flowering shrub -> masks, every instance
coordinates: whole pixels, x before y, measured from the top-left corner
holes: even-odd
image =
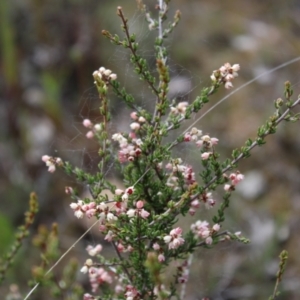
[[[94,82],[99,94],[102,122],[94,124],[91,120],[85,119],[82,124],[88,130],[85,137],[99,141],[99,171],[95,174],[90,174],[57,157],[45,155],[41,158],[46,164],[49,172],[53,172],[58,168],[63,169],[67,174],[75,176],[78,181],[89,185],[91,198],[81,198],[73,187],[66,187],[66,192],[73,198],[70,206],[76,218],[94,218],[105,240],[111,243],[117,256],[111,260],[101,255],[102,245],[90,246],[86,249],[89,256],[80,270],[89,277],[91,293],[84,294],[83,299],[87,300],[96,299],[170,299],[174,296],[179,297],[179,288],[189,280],[189,256],[201,247],[210,247],[222,242],[233,240],[244,243],[250,242],[238,232],[231,232],[223,227],[226,209],[230,204],[231,194],[244,176],[236,167],[241,159],[249,157],[252,149],[265,143],[266,136],[274,134],[281,121],[296,121],[300,117],[291,111],[300,101],[292,99],[293,92],[289,83],[285,83],[285,99],[275,100],[275,113],[258,130],[257,136],[253,139],[248,139],[240,149],[233,149],[231,157],[222,161],[218,152],[218,138],[203,134],[205,128],[190,127],[186,130],[173,142],[168,142],[166,138],[172,130],[178,129],[187,120],[209,102],[210,96],[224,86],[227,90],[233,87],[232,83],[240,70],[240,65],[226,63],[217,70],[212,72],[210,86],[203,88],[199,96],[190,103],[186,102],[177,103],[168,98],[168,86],[170,81],[167,50],[164,45],[164,40],[177,25],[180,19],[180,12],[176,12],[173,21],[164,26],[170,1],[158,1],[156,19],[144,8],[145,15],[149,25],[149,30],[157,30],[158,34],[155,44],[156,71],[152,70],[147,61],[139,53],[139,46],[135,36],[131,32],[121,7],[117,9],[124,33],[123,39],[104,30],[103,35],[116,45],[127,49],[131,54],[130,59],[135,71],[151,90],[156,102],[152,112],[137,106],[135,98],[126,91],[111,70],[101,67],[93,73]],[[114,93],[132,110],[128,118],[132,120],[127,130],[109,135],[108,126],[111,119],[109,108],[109,91]],[[216,203],[214,192],[221,185],[223,189],[223,199],[212,220],[198,220],[190,226],[190,230],[184,230],[176,224],[178,216],[194,215],[199,207],[213,210]],[[193,167],[184,162],[183,158],[173,157],[172,149],[182,143],[197,147],[201,169],[200,173],[196,174]],[[114,159],[116,171],[122,176],[124,188],[116,187],[104,177],[108,163]],[[181,262],[171,282],[165,283],[162,276],[166,267],[176,260]],[[108,198],[107,189],[114,195]],[[180,293],[180,298],[184,299],[184,293]]]

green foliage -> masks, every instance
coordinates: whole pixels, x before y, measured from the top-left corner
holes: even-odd
[[[31,193],[30,196],[29,205],[29,209],[26,213],[25,211],[25,216],[24,225],[23,225],[18,228],[18,232],[15,235],[15,240],[9,251],[1,258],[0,265],[0,284],[2,283],[5,278],[6,273],[12,264],[17,253],[20,248],[21,247],[24,240],[28,235],[29,233],[29,227],[31,226],[38,211],[38,204],[37,197],[35,193]]]
[[[8,247],[12,241],[13,237],[13,229],[11,224],[7,217],[3,214],[0,213],[0,226],[1,230],[0,241],[0,252],[6,251]]]

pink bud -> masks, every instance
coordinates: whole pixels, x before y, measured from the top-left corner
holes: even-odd
[[[50,156],[46,155],[43,155],[42,157],[42,161],[45,162],[49,161],[50,160]]]
[[[125,192],[121,189],[116,189],[115,192],[116,195],[121,195]]]
[[[154,243],[153,246],[154,251],[155,250],[159,250],[160,249],[160,245],[158,243]]]
[[[130,124],[130,128],[135,131],[139,129],[140,129],[140,124],[136,122],[134,122]]]
[[[55,165],[51,164],[48,168],[48,171],[51,173],[55,172],[56,168]]]
[[[88,131],[86,135],[86,136],[88,139],[92,139],[94,136],[94,135],[93,131]]]
[[[137,200],[136,207],[139,209],[143,208],[144,204],[145,203],[141,200],[139,200],[138,202]]]
[[[204,160],[208,159],[211,154],[210,152],[205,152],[201,154],[201,158]]]
[[[205,242],[207,245],[211,245],[213,241],[212,237],[207,237],[205,241]]]
[[[150,214],[150,213],[143,209],[142,209],[140,213],[140,216],[144,219],[146,219]]]
[[[227,191],[229,191],[231,187],[231,185],[227,184],[224,185],[224,190]]]
[[[132,112],[130,115],[130,116],[133,120],[137,120],[138,118],[137,112]]]
[[[195,216],[194,215],[196,211],[196,210],[192,208],[189,209],[189,213],[191,216]]]
[[[220,229],[220,225],[218,224],[214,224],[212,228],[213,228],[214,231],[218,232]]]
[[[72,187],[70,187],[66,186],[65,188],[65,192],[68,196],[69,195],[73,194],[73,191]]]
[[[89,128],[91,128],[93,126],[92,122],[88,119],[84,119],[83,122],[84,127]]]
[[[140,118],[139,116],[138,122],[142,123],[146,122],[146,119],[145,118],[141,116]]]
[[[165,256],[163,254],[159,254],[158,257],[158,261],[160,262],[164,262],[165,260]]]
[[[117,75],[114,73],[113,73],[108,77],[112,80],[116,80],[117,79]]]

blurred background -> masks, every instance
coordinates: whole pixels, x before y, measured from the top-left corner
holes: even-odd
[[[39,253],[33,249],[31,241],[40,223],[50,227],[54,221],[59,225],[60,248],[63,253],[85,231],[87,224],[78,224],[69,208],[70,199],[64,192],[65,186],[77,185],[83,193],[86,188],[59,171],[51,175],[40,159],[43,154],[58,156],[90,172],[96,171],[98,161],[96,144],[85,138],[86,130],[82,125],[83,118],[99,121],[97,92],[93,86],[92,72],[103,65],[117,73],[120,81],[143,107],[152,108],[153,96],[132,71],[128,52],[113,45],[101,35],[102,28],[121,35],[120,21],[116,15],[116,7],[120,4],[129,20],[131,31],[136,33],[141,46],[140,50],[151,66],[156,67],[152,44],[156,33],[147,31],[148,25],[134,0],[63,0],[59,1],[41,0],[1,0],[0,5],[0,183],[0,254],[9,248],[16,228],[22,224],[30,192],[35,190],[39,199],[40,210],[31,233],[0,290],[1,299],[7,295],[11,284],[16,283],[24,296],[28,290],[27,283],[33,265],[39,264]],[[207,297],[212,300],[247,299],[267,299],[273,290],[279,255],[282,249],[288,249],[290,257],[281,288],[282,293],[279,299],[300,299],[300,236],[300,144],[299,123],[287,124],[283,123],[275,136],[268,137],[265,147],[253,151],[251,158],[241,162],[238,169],[247,177],[233,197],[225,226],[233,232],[240,231],[253,242],[246,246],[235,243],[220,244],[211,250],[201,249],[195,255],[186,299],[200,299]],[[300,4],[297,0],[278,1],[226,1],[172,0],[170,8],[170,18],[178,8],[183,15],[180,24],[167,41],[171,74],[170,97],[191,102],[209,82],[211,73],[226,62],[239,63],[241,67],[240,75],[234,82],[235,89],[257,76],[300,55]],[[283,96],[284,82],[289,79],[296,95],[300,94],[300,61],[262,77],[233,95],[199,122],[197,127],[220,140],[219,148],[224,158],[232,149],[241,146],[248,137],[255,137],[257,128],[274,112],[273,100]],[[111,132],[127,130],[129,111],[112,95],[112,113],[119,121],[112,124]],[[75,247],[72,254],[82,264],[86,258],[85,245],[101,242],[101,237],[94,232]],[[196,149],[185,147],[177,150],[179,155],[194,166],[199,160]],[[206,109],[228,94],[225,89],[220,89]],[[201,211],[194,217],[210,221],[214,213]],[[53,299],[40,292],[30,299]],[[78,274],[78,281],[88,289],[85,277]],[[157,1],[145,1],[152,13]],[[222,192],[214,196],[220,203]],[[190,220],[184,225],[189,228]]]

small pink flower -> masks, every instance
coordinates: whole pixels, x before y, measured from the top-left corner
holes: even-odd
[[[113,81],[117,79],[117,75],[115,73],[111,73],[113,74],[110,74],[109,78]]]
[[[93,215],[94,217],[96,213],[96,209],[90,209],[86,211],[86,216],[89,218],[93,217]]]
[[[218,224],[214,224],[212,228],[215,232],[218,232],[220,229],[220,225]]]
[[[199,200],[197,199],[193,200],[191,203],[191,207],[194,208],[199,208],[200,204]]]
[[[42,161],[46,163],[46,162],[50,160],[50,156],[46,155],[43,155],[42,157]]]
[[[244,179],[244,175],[240,173],[231,173],[229,176],[229,177],[231,180],[233,185],[237,185],[238,183]]]
[[[124,246],[122,243],[118,243],[117,248],[119,251],[120,252],[124,252],[125,247]]]
[[[71,209],[75,210],[80,206],[76,203],[71,203],[70,205]]]
[[[133,120],[137,120],[138,119],[138,115],[137,112],[131,112],[130,116]]]
[[[121,189],[116,189],[115,192],[116,196],[117,194],[118,196],[123,194],[125,192]]]
[[[198,147],[202,147],[203,145],[203,141],[202,140],[198,140],[196,143],[197,148]]]
[[[93,131],[89,131],[86,133],[86,137],[89,139],[91,139],[95,136],[94,135]]]
[[[171,230],[170,234],[173,235],[181,235],[182,233],[182,229],[179,227],[176,228],[172,230]]]
[[[136,131],[140,129],[140,124],[136,122],[134,122],[130,124],[130,128],[135,131]]]
[[[65,189],[65,193],[68,195],[72,195],[73,193],[73,188],[68,186],[66,186]]]
[[[94,300],[95,299],[91,294],[85,293],[83,296],[83,300]]]
[[[146,219],[150,214],[150,213],[143,209],[140,211],[140,216],[144,219]]]
[[[108,231],[108,232],[105,237],[104,239],[109,242],[111,242],[114,236],[113,232],[112,231]]]
[[[93,126],[92,122],[88,119],[84,119],[83,122],[83,126],[87,128],[91,128]]]
[[[207,160],[211,154],[211,152],[205,152],[201,154],[201,158],[204,160]]]
[[[192,216],[194,216],[196,212],[197,211],[193,208],[190,208],[189,210],[189,214]]]
[[[231,187],[231,185],[229,184],[225,184],[224,186],[224,190],[227,191],[229,191]]]
[[[218,139],[213,137],[212,139],[211,137],[211,141],[212,145],[217,145],[219,140]]]
[[[141,200],[139,200],[138,202],[137,200],[136,207],[139,209],[143,208],[144,204],[145,203]]]
[[[90,256],[94,256],[98,254],[102,251],[102,247],[103,248],[101,244],[99,244],[94,247],[90,245],[86,248],[87,251]]]
[[[153,246],[154,251],[155,250],[159,250],[160,249],[160,245],[158,243],[154,243]]]
[[[227,89],[231,89],[233,86],[232,82],[228,81],[225,83],[225,88]]]
[[[140,296],[139,295],[139,291],[138,293],[137,289],[130,285],[127,285],[126,288],[125,297],[126,295],[126,300],[130,300],[137,299],[136,297]]]
[[[54,164],[50,164],[52,165],[49,165],[48,170],[50,173],[54,173],[56,169],[55,165]]]
[[[165,256],[163,254],[159,254],[158,257],[158,261],[160,262],[164,262],[165,260]]]
[[[238,72],[240,69],[240,65],[239,64],[235,64],[231,67],[234,72]]]
[[[191,137],[190,133],[186,133],[184,136],[184,141],[187,142],[191,141],[192,137]]]
[[[108,228],[104,225],[103,224],[99,225],[99,231],[101,232],[105,232],[107,229]]]
[[[213,241],[212,237],[210,236],[205,239],[205,243],[208,245],[211,245]]]
[[[183,244],[185,240],[181,237],[182,233],[182,229],[179,227],[176,228],[171,230],[170,235],[168,235],[163,238],[166,244],[167,242],[169,249],[176,249]]]
[[[128,187],[125,192],[126,193],[130,195],[133,194],[134,190],[134,187],[132,186],[130,187]]]
[[[117,284],[115,287],[115,293],[118,294],[119,294],[124,291],[123,285],[122,287],[120,284]]]

